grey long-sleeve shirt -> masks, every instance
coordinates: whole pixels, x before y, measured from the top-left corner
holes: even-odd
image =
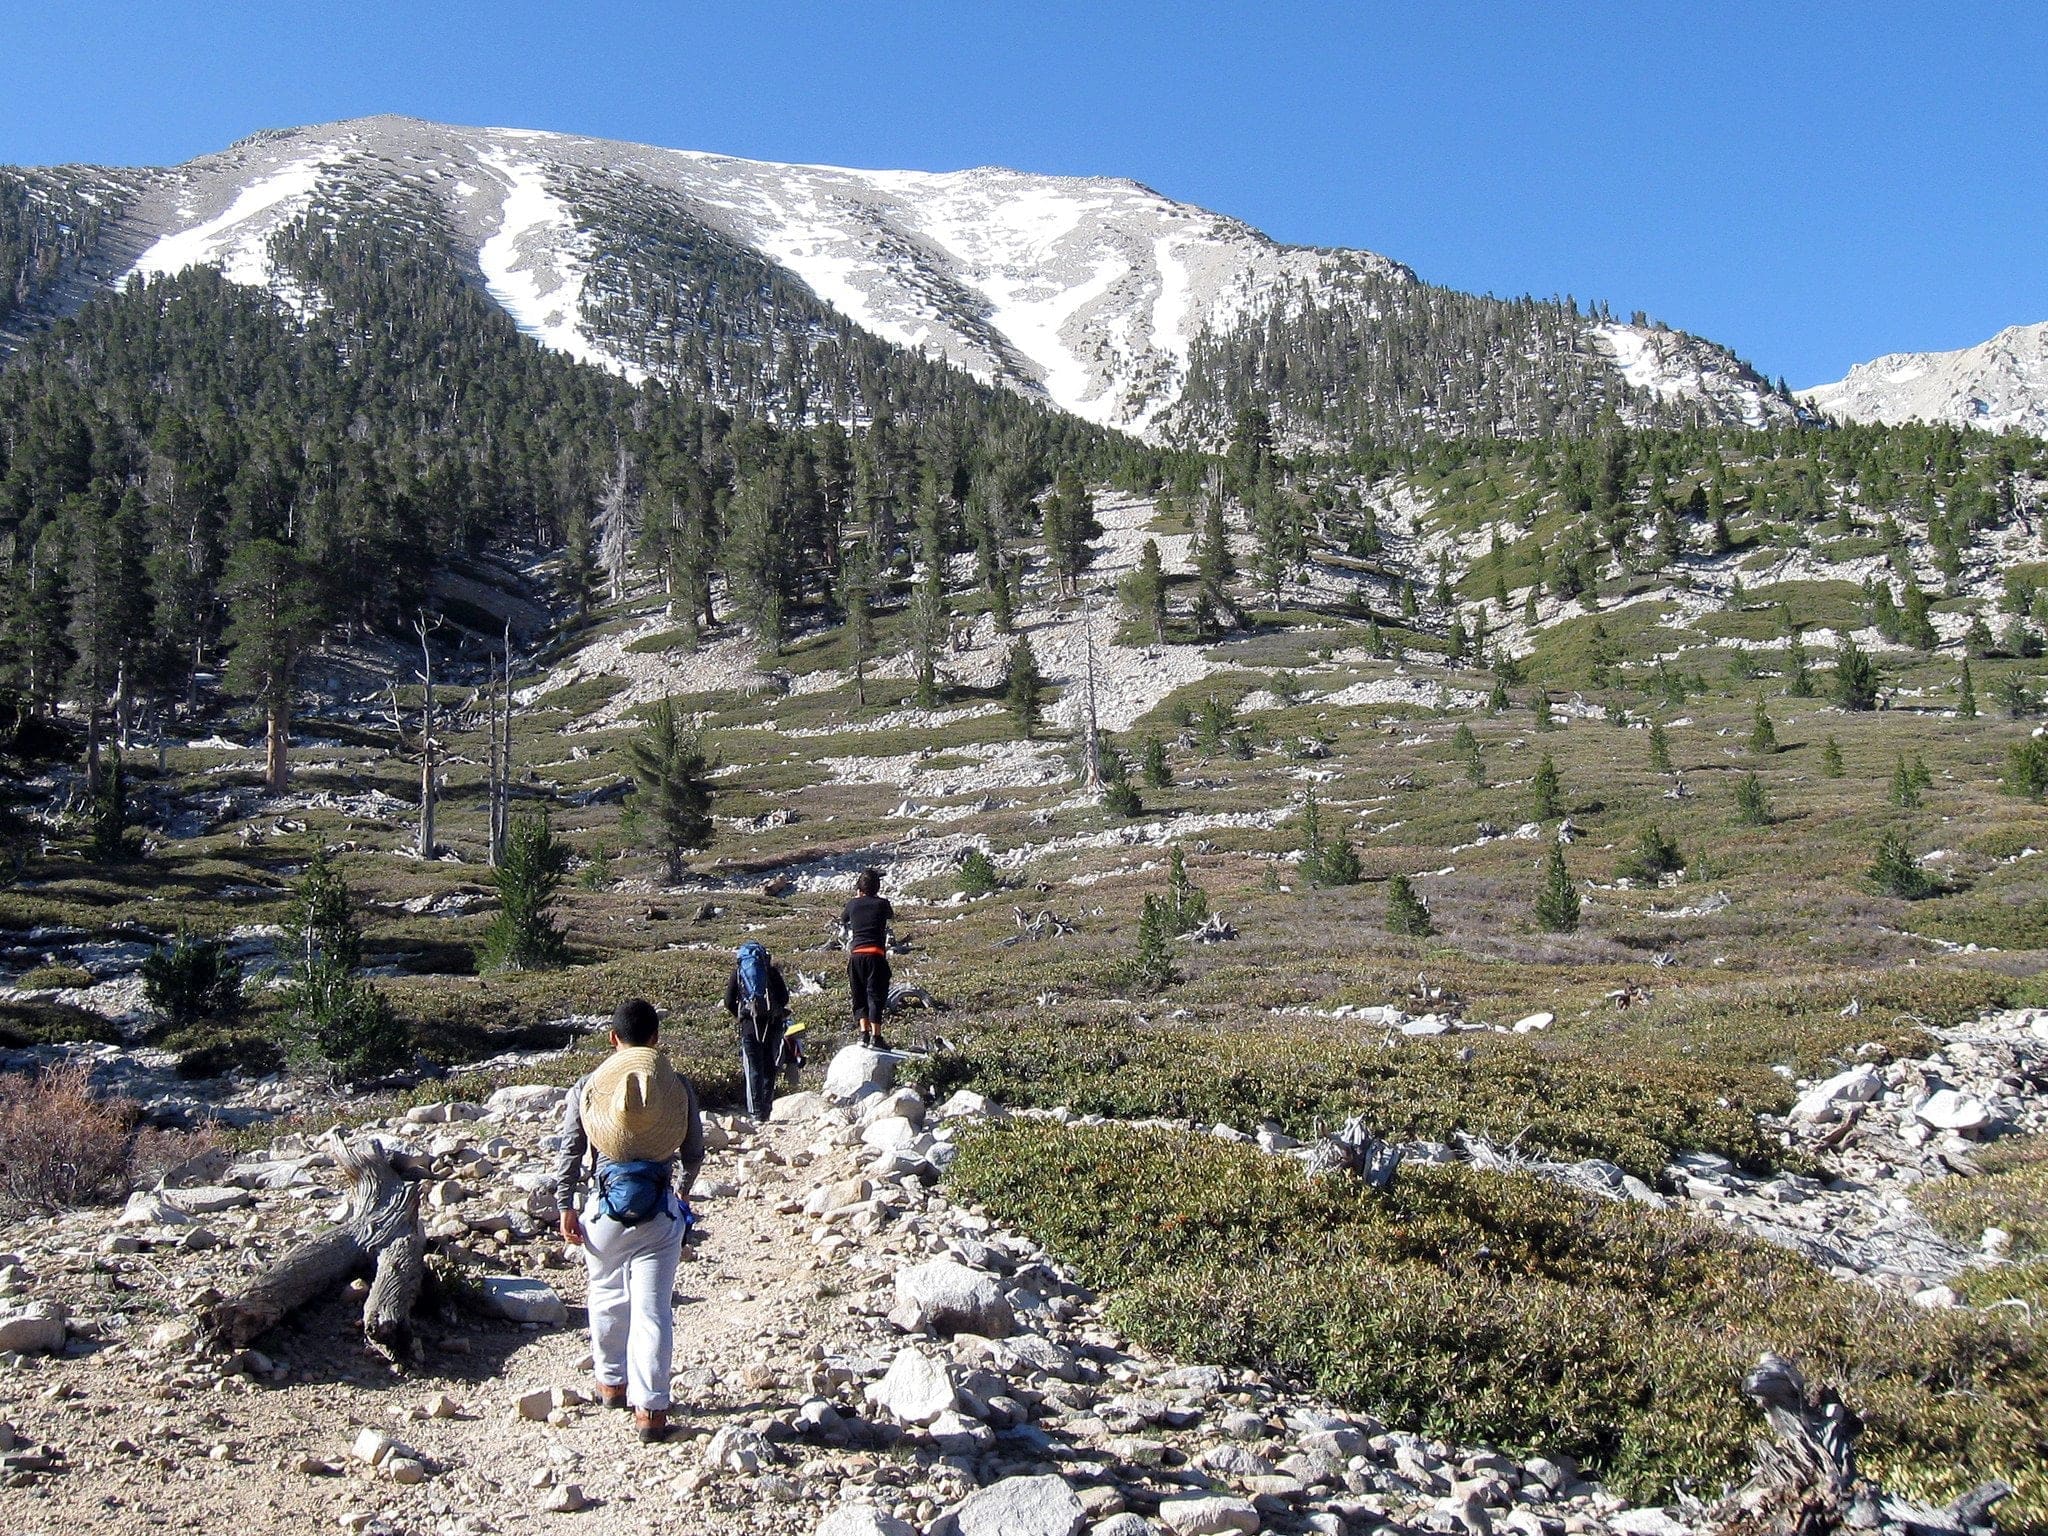
[[[557,1210],[580,1209],[582,1191],[587,1183],[590,1165],[588,1138],[581,1121],[581,1102],[589,1078],[588,1074],[574,1084],[564,1103],[554,1170]],[[676,1155],[678,1164],[677,1193],[687,1200],[705,1157],[704,1133],[696,1095],[687,1078],[681,1078],[688,1098],[687,1129]]]

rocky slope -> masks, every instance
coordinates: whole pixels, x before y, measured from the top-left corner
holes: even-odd
[[[1843,379],[1804,391],[1802,398],[1822,413],[1852,421],[1891,424],[1919,420],[1995,432],[2011,430],[2036,435],[2048,429],[2048,322],[2010,327],[1977,346],[1952,351],[1891,354],[1854,366]]]
[[[821,1092],[784,1095],[767,1126],[713,1116],[697,1204],[705,1219],[678,1282],[677,1389],[682,1431],[665,1447],[637,1447],[622,1420],[588,1401],[588,1357],[576,1321],[582,1274],[554,1237],[547,1159],[562,1088],[506,1087],[482,1104],[432,1103],[364,1128],[431,1167],[424,1206],[433,1248],[471,1300],[430,1324],[418,1367],[393,1373],[363,1352],[344,1297],[289,1324],[260,1349],[221,1355],[195,1340],[190,1316],[333,1213],[339,1179],[319,1144],[291,1135],[237,1161],[215,1153],[115,1212],[88,1211],[10,1229],[0,1267],[0,1503],[10,1531],[49,1533],[95,1519],[210,1530],[230,1498],[245,1529],[469,1532],[520,1529],[763,1531],[864,1536],[997,1531],[1055,1536],[1371,1529],[1674,1536],[1698,1513],[1634,1508],[1580,1479],[1567,1461],[1445,1446],[1306,1400],[1255,1374],[1148,1357],[1104,1325],[1094,1298],[1069,1283],[1033,1243],[950,1201],[939,1180],[961,1127],[1003,1111],[968,1093],[935,1107],[889,1083],[892,1058],[850,1048],[834,1060]],[[1943,1069],[1991,1099],[1959,1134],[1979,1134],[2006,1111],[2038,1118],[2039,1017],[2010,1014],[1958,1034],[1944,1045]],[[1897,1134],[1927,1146],[1926,1062],[1881,1075],[1813,1087],[1796,1118],[1840,1123],[1846,1106],[1908,1099]],[[1731,1190],[1703,1166],[1680,1193],[1727,1219]]]
[[[869,335],[1025,392],[1097,424],[1156,438],[1174,435],[1196,341],[1254,327],[1304,303],[1358,294],[1387,325],[1408,323],[1385,293],[1422,287],[1408,270],[1377,254],[1281,246],[1244,224],[1119,179],[1050,177],[991,167],[944,173],[792,166],[526,130],[449,127],[393,116],[255,134],[222,152],[167,169],[94,173],[93,196],[111,215],[50,304],[75,304],[91,285],[214,265],[236,282],[267,287],[302,314],[321,300],[277,261],[270,237],[313,210],[395,208],[428,193],[462,262],[527,333],[571,356],[629,376],[696,382],[660,342],[678,307],[694,312],[702,294],[693,284],[679,307],[677,268],[737,250],[789,278]],[[1603,387],[1625,383],[1649,401],[1680,401],[1716,420],[1753,422],[1790,416],[1790,407],[1723,349],[1698,339],[1562,311],[1564,350],[1589,359]],[[76,170],[28,173],[29,197],[47,199],[82,183]],[[803,340],[802,316],[776,315],[783,341]],[[730,284],[733,293],[760,285],[756,274]]]

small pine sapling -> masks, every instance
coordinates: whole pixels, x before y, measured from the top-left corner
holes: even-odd
[[[1749,749],[1753,755],[1767,755],[1777,752],[1778,746],[1774,726],[1768,713],[1763,697],[1760,693],[1755,702],[1752,730],[1748,740]]]
[[[1901,809],[1917,809],[1921,803],[1920,790],[1904,755],[1899,754],[1890,786],[1889,801],[1895,807]]]
[[[1397,873],[1389,878],[1385,927],[1389,933],[1407,937],[1428,937],[1436,931],[1428,907],[1415,891],[1408,876]]]
[[[1546,856],[1541,880],[1533,911],[1538,925],[1547,932],[1566,933],[1575,931],[1580,924],[1581,902],[1566,865],[1562,846],[1553,843]]]
[[[1194,884],[1187,868],[1184,851],[1177,843],[1172,849],[1169,856],[1168,887],[1165,899],[1170,930],[1175,935],[1190,933],[1202,927],[1208,920],[1210,911],[1205,892]]]
[[[1668,774],[1673,771],[1667,731],[1662,722],[1653,722],[1649,729],[1649,765],[1653,772]]]
[[[1920,900],[1934,893],[1934,883],[1914,858],[1902,833],[1894,831],[1885,834],[1880,840],[1868,877],[1875,888],[1883,894],[1906,900]]]
[[[1533,819],[1542,822],[1555,819],[1563,814],[1561,780],[1552,758],[1546,753],[1541,759],[1531,783],[1531,811]]]
[[[1840,778],[1844,774],[1844,757],[1838,740],[1831,734],[1824,743],[1821,756],[1822,773],[1825,778]]]
[[[1111,813],[1128,819],[1143,814],[1142,798],[1130,780],[1128,759],[1116,748],[1105,748],[1100,755],[1100,774],[1102,786],[1102,803]]]
[[[1761,779],[1753,770],[1738,783],[1734,796],[1738,823],[1747,826],[1761,827],[1771,825],[1774,818],[1771,803]]]
[[[1655,884],[1666,875],[1676,873],[1684,868],[1686,862],[1677,844],[1659,827],[1653,824],[1644,828],[1633,851],[1622,859],[1617,867],[1617,872],[1621,877],[1644,884]]]
[[[1158,896],[1148,894],[1144,899],[1138,926],[1136,953],[1127,967],[1128,982],[1132,990],[1149,994],[1163,991],[1178,979],[1173,957],[1172,940],[1165,904]]]
[[[1160,789],[1169,787],[1174,780],[1163,741],[1157,735],[1147,735],[1142,746],[1140,774],[1142,782],[1147,788]]]
[[[971,899],[991,894],[999,888],[999,877],[995,866],[985,851],[973,847],[962,859],[958,869],[957,882],[960,893]]]

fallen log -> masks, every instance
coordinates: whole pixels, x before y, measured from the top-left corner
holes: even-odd
[[[371,1281],[362,1311],[365,1341],[394,1360],[412,1351],[412,1317],[425,1277],[425,1236],[419,1220],[420,1183],[394,1164],[382,1145],[369,1136],[348,1140],[331,1131],[322,1144],[353,1183],[342,1219],[336,1226],[294,1245],[242,1289],[200,1312],[201,1333],[228,1348],[243,1348],[294,1312],[367,1275]]]
[[[1743,1393],[1762,1409],[1775,1439],[1758,1447],[1757,1469],[1747,1483],[1710,1512],[1711,1526],[1735,1536],[1824,1536],[1848,1530],[1880,1536],[1990,1536],[1996,1529],[1990,1510],[2014,1491],[2004,1482],[1986,1482],[1942,1509],[1918,1505],[1885,1491],[1856,1471],[1855,1444],[1863,1423],[1830,1386],[1811,1390],[1795,1364],[1773,1353],[1765,1353],[1743,1381]]]

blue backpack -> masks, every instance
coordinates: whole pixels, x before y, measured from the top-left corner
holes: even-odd
[[[738,1017],[753,1029],[757,1038],[765,1039],[767,1030],[773,1022],[773,1012],[769,998],[770,960],[768,951],[760,942],[751,940],[741,944],[736,953],[736,970],[739,998]]]
[[[767,997],[770,972],[769,952],[760,942],[750,940],[739,946],[736,955],[736,968],[739,980],[741,999],[743,1003]]]
[[[643,1160],[615,1162],[599,1157],[595,1171],[599,1211],[621,1225],[634,1226],[663,1213],[673,1184],[673,1163],[669,1160]]]

